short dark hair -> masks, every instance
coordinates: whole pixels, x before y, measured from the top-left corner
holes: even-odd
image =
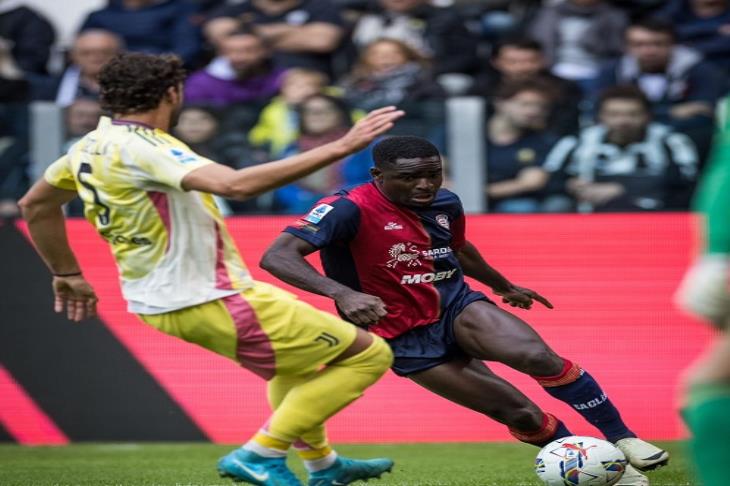
[[[527,37],[518,37],[508,37],[497,42],[497,43],[493,48],[491,54],[493,59],[494,58],[498,57],[501,52],[504,48],[514,48],[535,51],[541,53],[543,52],[543,48],[540,42]]]
[[[619,85],[607,88],[600,93],[597,104],[598,112],[602,109],[606,102],[617,99],[626,100],[632,100],[640,103],[648,113],[651,113],[652,109],[651,103],[644,93],[638,87],[631,85]]]
[[[112,113],[125,114],[146,112],[157,108],[166,95],[170,87],[176,88],[184,81],[186,74],[181,59],[174,55],[156,55],[140,53],[123,53],[118,55],[106,64],[102,69],[99,76],[100,92],[100,101],[103,109]]]
[[[672,23],[664,19],[653,17],[649,17],[634,21],[626,28],[626,32],[632,28],[639,28],[651,31],[657,33],[662,33],[668,35],[672,40],[676,40],[676,29]]]
[[[551,103],[559,97],[558,88],[555,83],[548,78],[537,76],[532,78],[510,82],[504,82],[499,85],[494,94],[494,100],[503,100],[510,99],[519,94],[526,91],[537,92],[544,95]]]
[[[438,148],[426,139],[415,136],[392,136],[382,140],[375,145],[373,149],[373,157],[376,167],[382,168],[387,167],[393,167],[396,163],[397,159],[428,158],[441,155]]]

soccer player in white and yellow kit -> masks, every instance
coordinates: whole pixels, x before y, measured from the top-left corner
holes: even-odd
[[[389,459],[359,461],[337,456],[326,440],[324,421],[357,398],[387,370],[393,358],[387,345],[379,338],[297,300],[292,294],[252,279],[233,242],[211,194],[237,198],[251,197],[300,178],[367,146],[373,139],[387,131],[402,113],[389,106],[368,115],[339,140],[295,157],[236,171],[194,154],[187,146],[167,133],[181,107],[184,72],[177,57],[126,53],[107,63],[100,76],[102,105],[115,116],[101,119],[98,128],[85,136],[51,166],[20,203],[36,247],[54,275],[55,308],[76,322],[95,313],[97,300],[67,242],[62,206],[77,195],[83,200],[85,216],[110,245],[119,269],[123,294],[130,310],[155,328],[232,359],[268,381],[268,397],[274,412],[266,424],[242,447],[219,460],[219,473],[253,484],[271,486],[302,484],[285,465],[286,452],[293,445],[308,467],[310,486],[342,484],[378,476],[393,466]]]

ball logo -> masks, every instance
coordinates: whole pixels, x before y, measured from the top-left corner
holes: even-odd
[[[443,214],[440,214],[435,217],[436,222],[441,226],[446,229],[450,229],[450,225],[449,220],[447,215]]]
[[[563,443],[559,449],[552,451],[552,453],[563,457],[561,464],[561,475],[564,479],[566,485],[576,485],[580,484],[580,474],[582,473],[591,476],[591,474],[582,470],[584,461],[588,459],[588,450],[597,446],[593,445],[584,448],[582,443]]]
[[[411,243],[397,243],[390,248],[389,253],[390,258],[386,263],[387,268],[395,268],[400,263],[404,263],[408,267],[414,267],[423,265],[422,264],[419,259],[420,253],[417,247]]]

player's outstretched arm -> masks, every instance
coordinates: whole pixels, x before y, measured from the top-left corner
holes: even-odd
[[[215,194],[232,199],[247,199],[290,183],[360,150],[366,147],[379,136],[387,132],[404,113],[391,106],[372,111],[367,116],[356,123],[345,136],[333,142],[286,159],[244,168],[237,171],[219,164],[210,164],[192,171],[183,178],[182,187],[186,190],[196,190]]]
[[[41,178],[18,203],[27,222],[31,237],[40,255],[53,274],[53,286],[55,298],[54,307],[56,312],[65,312],[70,320],[77,321],[95,315],[97,299],[92,288],[82,276],[80,267],[68,243],[62,206],[76,196],[77,192],[56,188]]]
[[[260,266],[281,280],[301,289],[314,293],[332,298],[340,311],[352,322],[357,325],[366,326],[375,323],[387,314],[385,305],[380,298],[355,291],[321,274],[305,260],[305,256],[318,250],[313,245],[289,233],[282,233],[265,252],[260,262]]]
[[[536,292],[526,288],[516,286],[500,273],[486,262],[474,245],[467,241],[466,243],[456,254],[465,275],[473,278],[482,283],[491,287],[494,293],[502,297],[503,302],[515,307],[527,309],[531,308],[533,301],[536,300],[545,306],[552,309],[552,305],[547,299]]]

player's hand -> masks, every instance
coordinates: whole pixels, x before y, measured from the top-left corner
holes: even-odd
[[[383,317],[387,315],[386,307],[383,301],[378,297],[354,291],[351,291],[335,298],[335,303],[342,314],[351,322],[359,326],[366,326],[377,323]]]
[[[394,126],[394,122],[406,113],[393,106],[388,106],[370,112],[362,119],[357,122],[339,142],[343,145],[344,150],[349,154],[363,149],[368,146],[371,142]]]
[[[676,301],[680,307],[708,320],[718,327],[724,328],[730,324],[730,258],[726,255],[708,255],[697,261],[687,272],[675,296]]]
[[[77,322],[96,315],[96,306],[98,300],[92,287],[81,275],[68,277],[53,277],[53,289],[55,297],[54,304],[54,312],[61,313],[65,311],[68,319]]]
[[[502,290],[494,290],[494,293],[502,297],[502,302],[510,305],[513,307],[517,307],[525,309],[530,309],[535,300],[551,310],[553,306],[547,299],[531,289],[511,285],[508,289]]]

